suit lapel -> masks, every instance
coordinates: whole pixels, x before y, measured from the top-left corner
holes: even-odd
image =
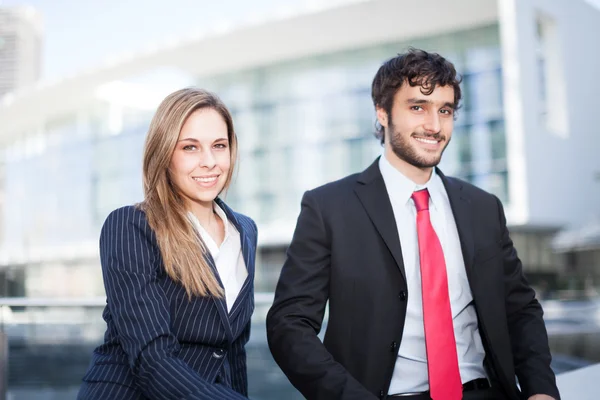
[[[404,279],[406,279],[400,241],[391,203],[389,197],[384,181],[378,166],[379,158],[377,158],[374,163],[361,174],[359,176],[355,190],[358,197],[374,225],[386,244],[398,266]]]
[[[256,249],[249,235],[248,228],[243,225],[238,219],[233,211],[221,200],[217,198],[216,200],[218,205],[224,210],[228,218],[234,225],[240,234],[241,248],[243,257],[247,270],[248,274],[232,307],[231,314],[227,316],[229,321],[232,325],[235,319],[243,308],[243,304],[248,301],[248,295],[252,293],[252,284],[254,275],[255,263],[255,257]]]
[[[456,224],[459,236],[464,261],[468,278],[471,280],[471,272],[473,267],[474,247],[474,242],[472,228],[472,216],[471,203],[470,199],[463,190],[463,186],[461,182],[452,178],[447,178],[438,168],[436,170],[443,182],[445,188],[448,195],[450,204]]]
[[[255,247],[250,242],[248,236],[241,233],[242,251],[245,263],[248,270],[248,275],[241,288],[239,294],[234,303],[229,317],[230,321],[234,321],[244,307],[243,304],[247,302],[249,294],[251,294],[254,271],[254,260],[255,250],[251,250]]]
[[[233,335],[231,327],[228,316],[227,306],[225,296],[218,298],[214,296],[211,296],[214,302],[228,337],[231,341],[233,339]],[[214,275],[222,289],[224,288],[223,284],[221,280],[214,260],[211,254],[208,251],[205,255],[205,257],[213,271]]]

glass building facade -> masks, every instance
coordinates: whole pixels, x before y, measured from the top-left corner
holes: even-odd
[[[239,140],[239,170],[225,199],[233,208],[254,218],[261,229],[280,224],[294,224],[299,210],[300,198],[305,190],[366,168],[383,149],[374,135],[375,114],[370,96],[371,81],[381,62],[412,46],[439,52],[455,63],[463,78],[463,107],[459,111],[451,144],[447,149],[441,166],[445,173],[463,178],[497,195],[508,203],[506,153],[502,98],[502,72],[498,25],[492,25],[442,35],[314,56],[222,75],[197,78],[196,84],[219,94],[232,111]],[[22,132],[22,139],[3,149],[3,194],[0,247],[4,283],[0,283],[0,296],[86,296],[104,294],[96,254],[99,231],[105,217],[112,209],[142,200],[141,163],[143,143],[152,112],[147,110],[121,109],[116,125],[109,104],[100,101],[86,112],[47,122],[41,131]],[[282,250],[265,243],[258,262],[257,291],[271,291],[280,263]],[[260,268],[273,269],[264,282],[260,280]],[[271,251],[280,255],[271,259]]]
[[[441,167],[446,174],[460,177],[497,195],[508,206],[511,202],[508,184],[499,28],[496,24],[438,35],[318,55],[211,76],[191,77],[194,84],[218,93],[232,111],[239,140],[239,169],[225,199],[233,208],[254,218],[259,226],[259,252],[256,265],[255,292],[272,292],[284,259],[287,234],[295,225],[303,191],[365,169],[383,150],[374,135],[375,114],[370,95],[372,78],[383,61],[412,46],[438,52],[453,61],[462,77],[463,104],[458,113],[452,140],[444,155]],[[7,132],[18,140],[0,148],[0,297],[46,298],[46,305],[2,307],[2,322],[9,341],[8,389],[11,399],[74,398],[94,347],[102,340],[105,324],[101,317],[104,291],[97,251],[99,231],[108,213],[117,207],[142,201],[141,167],[144,138],[154,110],[145,105],[133,105],[116,96],[97,96],[78,111],[51,120],[34,122],[35,127],[25,132]],[[270,293],[256,294],[251,339],[247,346],[250,399],[302,399],[277,367],[267,347],[264,320],[271,303]],[[528,272],[545,271],[554,261],[543,251],[550,236],[530,238],[527,231],[510,230]],[[573,360],[553,358],[554,367],[559,371],[582,366]],[[100,298],[61,300],[52,306],[51,297],[96,297]]]
[[[372,79],[382,61],[407,48],[410,43],[391,43],[376,47],[320,56],[199,81],[200,86],[209,87],[221,95],[232,110],[240,133],[240,169],[238,179],[229,199],[238,208],[254,216],[263,224],[296,216],[298,209],[298,201],[304,190],[364,169],[381,153],[381,146],[373,136],[375,116],[370,95]],[[493,26],[445,36],[411,41],[412,46],[438,51],[453,61],[463,76],[464,106],[459,112],[452,144],[446,151],[442,167],[446,173],[459,176],[495,193],[504,201],[508,200],[502,99],[501,62],[497,28]]]

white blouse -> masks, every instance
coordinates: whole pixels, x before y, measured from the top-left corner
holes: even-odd
[[[214,202],[214,207],[216,214],[222,219],[225,229],[225,234],[224,239],[219,247],[209,233],[207,232],[193,213],[189,212],[188,215],[194,226],[214,260],[219,276],[224,288],[228,311],[230,311],[246,279],[248,274],[241,248],[241,241],[240,234],[234,225],[228,220],[224,211]]]

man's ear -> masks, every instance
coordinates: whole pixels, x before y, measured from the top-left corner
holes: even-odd
[[[379,123],[382,127],[387,128],[388,126],[388,115],[386,111],[382,108],[381,107],[377,107],[376,109],[376,113],[377,119]]]

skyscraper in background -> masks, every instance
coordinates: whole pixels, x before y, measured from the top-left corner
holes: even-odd
[[[41,64],[42,32],[42,17],[33,7],[0,7],[0,97],[19,89],[35,83],[40,78]]]

